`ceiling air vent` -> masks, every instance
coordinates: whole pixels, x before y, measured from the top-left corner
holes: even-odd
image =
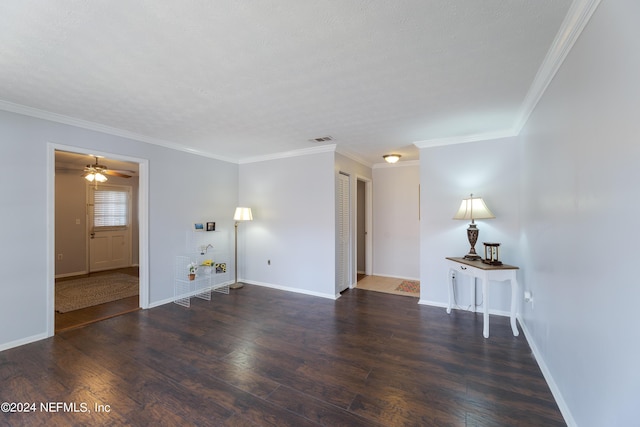
[[[333,141],[333,138],[330,136],[324,136],[326,137],[321,137],[310,139],[309,141],[316,143],[326,142],[331,141]]]

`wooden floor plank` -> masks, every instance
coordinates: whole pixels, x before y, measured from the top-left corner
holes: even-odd
[[[0,425],[177,425],[272,426],[366,425],[507,426],[566,425],[523,335],[513,337],[507,317],[491,316],[491,338],[482,338],[482,315],[455,310],[450,316],[441,308],[417,305],[414,299],[355,289],[346,291],[337,301],[248,285],[229,294],[214,294],[211,301],[193,299],[190,309],[173,304],[134,312],[58,333],[55,337],[0,352],[0,400],[10,402],[58,402],[108,406],[110,411],[72,412],[0,413]]]

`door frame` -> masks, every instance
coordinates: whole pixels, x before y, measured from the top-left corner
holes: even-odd
[[[372,264],[373,256],[372,243],[373,239],[372,224],[372,179],[360,175],[356,175],[356,187],[355,220],[355,233],[357,233],[358,205],[357,201],[358,181],[364,182],[365,186],[365,199],[364,203],[365,215],[365,275],[371,275],[373,268]],[[357,251],[358,247],[357,242],[357,234],[354,234],[353,238],[355,243],[354,246],[355,249],[354,258],[357,266]],[[357,267],[355,270],[356,275],[353,279],[354,287],[357,282]]]
[[[101,151],[80,147],[47,142],[47,179],[46,196],[47,212],[46,216],[47,228],[46,244],[47,264],[47,282],[46,327],[48,337],[54,336],[55,332],[55,204],[55,151],[58,150],[105,157],[139,164],[138,214],[139,228],[139,303],[141,308],[145,309],[149,308],[149,160],[121,154]]]

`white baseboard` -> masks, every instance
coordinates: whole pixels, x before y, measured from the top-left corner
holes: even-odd
[[[448,307],[448,303],[419,299],[418,304],[446,308]],[[490,309],[489,312],[490,315],[495,315],[507,317],[510,317],[510,312],[505,311],[501,310]],[[472,312],[482,314],[482,307],[476,307],[475,310],[467,310],[462,308],[456,307],[452,307],[452,310],[458,310]]]
[[[544,360],[522,318],[518,314],[517,319],[534,356],[534,357],[540,368],[544,378],[548,385],[564,419],[568,426],[572,427],[577,425],[565,401]],[[438,307],[447,308],[449,304],[440,302],[420,299],[418,304]],[[489,314],[509,317],[511,313],[501,310],[489,310]],[[475,312],[482,314],[481,310]]]
[[[164,305],[169,303],[173,303],[175,301],[179,299],[186,298],[190,298],[195,296],[203,292],[203,289],[200,289],[189,292],[184,293],[180,295],[167,298],[163,300],[157,301],[150,303],[148,308],[152,308]],[[213,289],[226,286],[233,284],[235,282],[232,280],[217,284],[216,283],[215,288],[212,288],[212,292],[216,292]]]
[[[35,335],[10,342],[0,345],[0,352],[11,348],[18,347],[24,345],[44,339],[48,338],[48,335],[45,333]]]
[[[177,299],[181,297],[172,297],[166,299],[153,302],[150,302],[148,306],[148,310],[149,309],[161,306],[170,303],[172,303]]]
[[[55,279],[62,278],[70,277],[75,276],[87,275],[89,272],[85,270],[83,271],[73,272],[71,273],[67,273],[55,275]]]
[[[374,276],[384,277],[393,278],[405,280],[420,281],[420,279],[419,278],[415,278],[402,276],[395,275],[385,274],[375,272],[371,274]]]
[[[437,307],[441,307],[445,308],[448,307],[448,304],[439,302],[420,299],[418,302],[418,304],[423,305],[425,305]]]
[[[245,283],[253,285],[276,289],[291,292],[326,298],[330,299],[335,300],[340,297],[340,294],[334,295],[330,294],[326,294],[302,289],[289,287],[278,285],[260,282],[245,280],[239,280],[239,282]]]
[[[565,401],[562,394],[559,389],[538,348],[530,332],[520,316],[518,316],[518,320],[523,331],[526,339],[541,370],[544,378],[548,385],[564,419],[568,426],[572,427],[577,425],[568,406]]]

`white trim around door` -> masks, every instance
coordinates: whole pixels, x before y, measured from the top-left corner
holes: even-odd
[[[47,196],[47,234],[46,238],[47,244],[47,303],[46,307],[47,329],[47,336],[52,337],[55,332],[55,309],[54,305],[55,287],[55,151],[59,150],[107,157],[113,159],[131,162],[139,164],[138,212],[139,230],[139,301],[142,309],[149,308],[149,164],[148,160],[115,153],[101,152],[91,149],[48,142],[47,147],[47,183],[46,188]]]

